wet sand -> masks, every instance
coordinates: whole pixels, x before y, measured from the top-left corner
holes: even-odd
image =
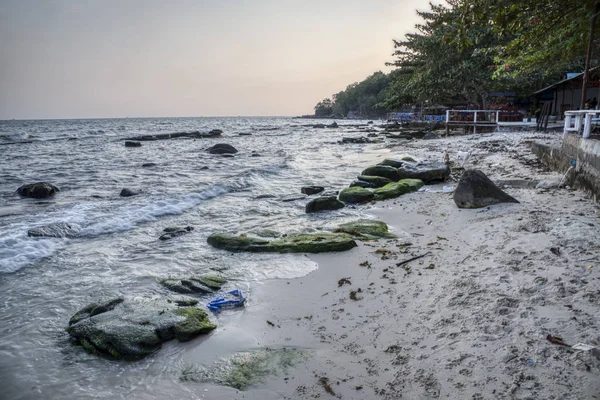
[[[512,187],[505,190],[522,203],[502,204],[475,210],[460,210],[441,188],[454,182],[425,187],[429,190],[370,205],[368,213],[386,222],[399,238],[359,242],[359,247],[347,252],[309,256],[319,264],[319,269],[300,279],[269,281],[252,291],[245,312],[227,314],[219,332],[201,344],[190,345],[185,362],[199,363],[228,352],[264,347],[293,347],[311,350],[311,357],[286,373],[268,378],[267,382],[244,391],[212,385],[189,383],[191,398],[288,399],[332,398],[357,399],[600,399],[600,354],[580,351],[546,341],[547,334],[562,337],[567,344],[583,343],[600,346],[600,208],[582,192],[565,189],[536,189],[519,180],[560,181],[561,175],[552,172],[537,163],[526,142],[532,138],[555,142],[559,136],[528,133],[495,134],[414,142],[393,148],[381,158],[407,154],[440,161],[445,149],[453,159],[458,150],[471,152],[465,167],[480,169],[493,180],[512,180]],[[401,261],[425,254],[422,258],[397,266]]]

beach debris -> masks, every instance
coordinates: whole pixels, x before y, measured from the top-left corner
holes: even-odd
[[[550,250],[554,255],[558,256],[562,255],[561,254],[560,248],[555,247],[551,247]]]
[[[460,162],[460,166],[464,168],[465,165],[470,156],[470,153],[465,151],[458,151],[457,154],[457,158]]]
[[[456,205],[460,208],[480,208],[500,203],[518,203],[520,202],[504,192],[497,186],[480,170],[466,170],[463,174],[454,192],[453,199]]]
[[[274,327],[276,326],[274,323],[269,320],[266,320],[266,323],[271,326]]]
[[[350,277],[346,278],[342,278],[339,280],[338,281],[338,287],[340,287],[346,284],[349,285],[351,285]]]
[[[571,346],[564,342],[562,338],[548,334],[546,338],[548,341],[554,344],[562,345],[564,346],[571,347]]]
[[[34,198],[47,198],[52,196],[61,190],[57,187],[47,182],[35,182],[37,183],[28,184],[20,186],[16,191],[20,196]]]
[[[594,346],[582,343],[578,343],[572,346],[571,347],[576,350],[587,351],[589,351],[595,349],[596,347]]]
[[[362,293],[362,289],[360,288],[359,287],[356,291],[352,290],[351,292],[350,290],[349,298],[352,300],[356,300],[354,301],[360,300],[363,298],[359,296],[358,297],[358,293]]]
[[[221,312],[223,308],[231,308],[240,307],[244,305],[246,300],[241,290],[235,289],[226,293],[231,296],[217,298],[211,301],[206,305],[209,309],[217,313]]]
[[[401,266],[415,260],[419,259],[428,255],[432,253],[431,252],[427,252],[423,254],[418,256],[416,256],[411,258],[400,262],[395,265],[400,266]]]
[[[319,384],[323,387],[326,392],[334,396],[336,395],[335,391],[332,388],[329,383],[329,379],[326,377],[320,377],[319,380]]]
[[[534,360],[528,359],[527,361],[527,365],[530,367],[534,367],[536,364]]]
[[[435,264],[432,263],[430,264],[426,267],[425,268],[425,269],[429,269],[430,270],[435,269]]]
[[[370,268],[372,267],[371,263],[368,261],[364,261],[359,264],[359,266]]]

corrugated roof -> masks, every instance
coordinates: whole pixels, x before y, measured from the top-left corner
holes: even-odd
[[[560,81],[556,83],[546,87],[533,93],[533,95],[536,95],[546,91],[559,85],[571,80],[576,79],[581,76],[583,76],[583,72],[575,75],[569,78]],[[595,68],[590,68],[590,72],[591,72],[597,69],[599,67],[593,67]]]

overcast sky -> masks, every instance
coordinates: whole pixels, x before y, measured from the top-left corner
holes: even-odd
[[[414,9],[428,9],[428,0],[253,0],[0,0],[0,119],[113,117],[297,115],[311,113],[315,103],[378,70],[387,71],[383,63],[392,60],[393,38],[400,38],[419,21]]]

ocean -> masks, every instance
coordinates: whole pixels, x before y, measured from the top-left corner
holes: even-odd
[[[252,302],[252,289],[269,279],[288,279],[306,275],[319,267],[305,255],[235,254],[211,248],[205,241],[212,232],[255,233],[267,230],[280,233],[317,232],[360,217],[368,217],[368,206],[347,207],[337,211],[309,214],[303,211],[308,200],[300,195],[301,186],[321,185],[329,192],[342,189],[377,158],[388,151],[384,143],[338,144],[343,137],[365,136],[366,121],[339,121],[339,129],[315,129],[311,124],[334,121],[285,118],[151,118],[19,121],[0,121],[0,381],[4,399],[57,398],[132,398],[129,388],[152,387],[154,382],[165,379],[173,384],[170,393],[183,399],[186,388],[171,372],[177,368],[181,353],[176,343],[143,360],[132,363],[105,360],[86,353],[71,343],[65,329],[72,314],[89,303],[106,297],[164,295],[169,293],[157,281],[168,276],[186,276],[216,271],[228,279],[228,287],[243,288]],[[123,139],[139,135],[189,131],[207,132],[218,128],[224,132],[220,138],[143,141],[141,147],[125,148]],[[26,235],[29,229],[57,222],[67,222],[78,231],[73,238],[37,238]],[[20,185],[46,180],[62,190],[50,199],[22,198],[14,192]],[[229,143],[239,151],[233,158],[210,154],[205,149],[217,143]],[[192,233],[166,241],[158,240],[164,228],[194,226]],[[141,192],[135,197],[119,197],[122,187]]]

